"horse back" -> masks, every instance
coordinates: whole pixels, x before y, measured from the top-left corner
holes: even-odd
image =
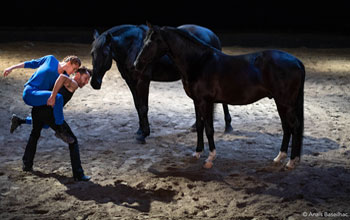
[[[288,100],[293,101],[297,96],[299,92],[300,88],[302,88],[305,80],[305,69],[303,63],[297,58],[289,53],[277,50],[267,50],[262,52],[257,57],[254,64],[259,69],[261,73],[264,86],[268,89],[274,98],[280,100],[284,100],[288,96]]]
[[[178,29],[185,30],[187,31],[199,40],[221,51],[222,47],[221,48],[221,43],[217,35],[207,28],[201,26],[190,24],[185,24],[187,25],[182,25],[178,27]]]
[[[298,78],[301,80],[305,78],[305,71],[304,66],[300,60],[294,56],[286,52],[277,50],[267,50],[259,53],[255,60],[254,65],[258,68],[265,74],[269,74],[271,78],[277,79],[281,79]]]
[[[285,99],[290,101],[295,100],[304,81],[305,73],[302,63],[295,57],[285,52],[276,50],[266,50],[266,51],[236,56],[230,56],[217,52],[203,63],[200,76],[193,81],[198,80],[206,85],[202,88],[211,88],[206,91],[203,89],[201,92],[202,94],[207,92],[217,102],[222,102],[235,105],[247,104],[252,103],[264,97],[275,98],[279,100]],[[191,85],[189,88],[195,86]]]

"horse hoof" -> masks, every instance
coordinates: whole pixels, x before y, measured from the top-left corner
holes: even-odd
[[[137,135],[136,138],[135,138],[138,144],[146,144],[146,141],[144,136],[142,135]]]
[[[212,150],[214,151],[210,152],[208,158],[207,158],[205,163],[203,167],[207,169],[208,169],[212,168],[213,164],[213,162],[216,158],[216,150]]]
[[[227,134],[232,133],[233,129],[231,125],[229,127],[228,125],[225,129],[224,133]]]
[[[290,170],[295,169],[295,167],[299,164],[300,160],[300,159],[301,158],[297,157],[293,159],[288,161],[287,165],[286,163],[286,168]]]
[[[212,150],[214,151],[210,152],[208,157],[206,161],[214,161],[216,158],[216,150]]]
[[[286,157],[287,159],[287,153],[283,152],[280,151],[277,157],[273,159],[275,160],[272,160],[276,163],[281,163]]]
[[[196,132],[197,131],[196,124],[195,122],[190,128],[189,127],[190,132]]]
[[[202,152],[194,152],[192,155],[193,158],[198,160],[198,158],[199,160]]]
[[[142,135],[142,131],[140,127],[135,133],[135,135]]]
[[[213,167],[213,162],[211,161],[206,161],[204,165],[202,166],[206,169],[209,169]]]

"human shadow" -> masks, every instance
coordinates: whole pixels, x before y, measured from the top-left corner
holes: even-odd
[[[82,201],[87,201],[92,200],[96,202],[101,204],[111,202],[115,204],[130,208],[135,209],[141,212],[149,212],[152,201],[158,201],[166,203],[170,203],[173,199],[177,192],[172,190],[164,189],[151,190],[137,187],[133,187],[129,186],[124,182],[120,180],[115,181],[113,185],[109,185],[103,186],[99,184],[95,183],[91,181],[87,182],[74,182],[71,178],[54,173],[46,174],[39,171],[33,171],[33,174],[41,178],[54,178],[67,187],[66,193],[73,196],[78,199]]]

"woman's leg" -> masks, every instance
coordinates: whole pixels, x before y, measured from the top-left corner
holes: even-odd
[[[37,89],[30,86],[26,86],[23,93],[23,99],[26,104],[32,106],[42,106],[47,104],[47,99],[51,96],[52,92],[47,90],[37,90]],[[63,98],[61,94],[57,94],[56,98],[56,102],[54,108],[53,108],[55,120],[56,125],[62,125],[64,120],[63,111]]]
[[[64,118],[63,113],[63,98],[61,94],[57,94],[56,98],[56,102],[54,107],[53,110],[56,127],[56,136],[63,140],[64,142],[69,143],[73,143],[74,139],[70,136],[66,130],[63,125]],[[32,106],[46,106],[48,98],[51,96],[52,92],[47,90],[38,90],[34,88],[29,85],[27,85],[24,90],[23,93],[23,99],[26,104]]]

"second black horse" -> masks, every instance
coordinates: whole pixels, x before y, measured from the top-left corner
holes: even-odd
[[[91,86],[95,89],[100,89],[104,75],[111,67],[113,59],[115,60],[119,71],[126,82],[133,96],[135,106],[137,110],[139,119],[139,128],[136,134],[136,140],[140,143],[145,143],[145,138],[150,135],[150,130],[148,118],[148,101],[150,81],[169,82],[176,81],[181,78],[180,74],[173,62],[166,54],[148,65],[143,73],[136,71],[133,65],[137,55],[143,46],[143,41],[146,35],[148,27],[144,25],[137,26],[135,25],[120,25],[112,28],[99,35],[95,30],[91,53],[92,57],[93,72],[91,80]],[[206,28],[195,25],[182,25],[177,28],[191,33],[200,40],[221,51],[221,44],[219,39],[213,32]],[[225,132],[232,131],[231,120],[227,105],[223,104],[225,119]]]
[[[294,168],[299,161],[301,153],[304,123],[304,91],[305,71],[303,63],[295,57],[285,52],[276,50],[267,50],[255,53],[235,56],[229,56],[199,41],[187,32],[172,27],[159,27],[148,24],[150,28],[145,39],[145,43],[134,64],[141,71],[150,61],[166,54],[170,55],[172,59],[179,69],[186,94],[193,99],[195,105],[197,128],[197,147],[194,155],[198,158],[204,147],[203,134],[204,127],[207,136],[210,152],[205,164],[206,169],[212,167],[216,154],[214,139],[213,116],[213,103],[225,103],[233,105],[246,105],[267,97],[274,99],[281,119],[283,131],[283,139],[279,154],[274,161],[279,162],[286,157],[289,143],[292,136],[292,148],[290,160],[287,164],[287,168]]]

